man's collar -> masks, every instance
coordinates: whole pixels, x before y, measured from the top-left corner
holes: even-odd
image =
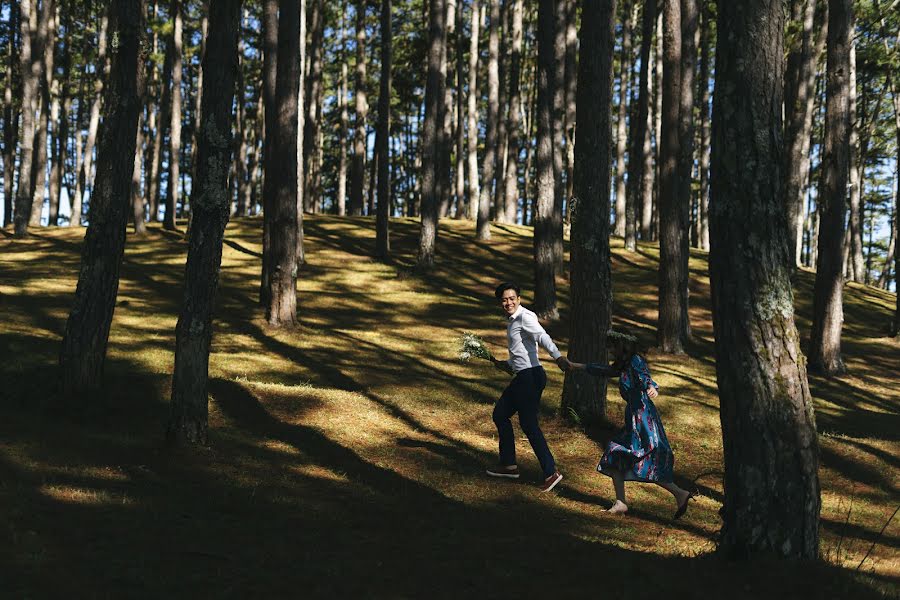
[[[517,317],[525,310],[524,306],[520,304],[517,309],[513,314],[508,316],[508,321],[512,321],[513,320]]]

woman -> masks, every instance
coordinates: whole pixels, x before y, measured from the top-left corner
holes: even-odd
[[[684,514],[692,494],[673,483],[674,457],[657,410],[652,401],[658,394],[658,384],[652,380],[646,360],[636,351],[637,341],[634,336],[611,331],[606,335],[614,357],[614,363],[609,366],[597,363],[577,363],[569,361],[570,369],[584,370],[591,375],[603,377],[619,377],[619,391],[626,403],[624,428],[609,442],[597,468],[598,471],[611,477],[615,488],[616,501],[607,513],[625,513],[628,509],[625,499],[624,481],[634,481],[655,483],[673,494],[677,508],[673,519],[677,519]]]

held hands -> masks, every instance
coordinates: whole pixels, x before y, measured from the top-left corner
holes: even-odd
[[[573,365],[565,356],[561,356],[556,359],[556,363],[562,372],[567,372],[575,367]]]
[[[656,398],[658,396],[658,392],[655,386],[650,385],[652,386],[648,386],[647,393],[648,397],[652,400]]]

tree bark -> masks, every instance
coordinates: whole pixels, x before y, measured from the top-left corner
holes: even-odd
[[[725,497],[720,547],[726,554],[738,557],[769,554],[813,560],[818,557],[819,497],[817,436],[812,402],[794,318],[781,172],[784,166],[781,123],[784,19],[780,0],[719,4],[716,89],[714,96],[710,217],[711,241],[710,268],[718,382],[725,462]]]
[[[181,88],[183,71],[182,64],[183,33],[182,0],[171,0],[170,9],[173,22],[173,29],[171,45],[169,49],[172,54],[171,81],[171,106],[169,114],[170,118],[168,176],[165,214],[163,226],[166,230],[176,231],[176,216],[177,208],[180,198],[179,190],[181,151],[182,123],[182,92]]]
[[[381,11],[381,70],[378,109],[378,130],[376,138],[376,150],[378,157],[378,183],[376,229],[376,257],[382,260],[388,259],[390,255],[389,219],[391,207],[390,139],[390,102],[392,90],[391,80],[392,56],[391,0],[382,0]]]
[[[578,57],[577,0],[565,0],[565,109],[564,116],[565,120],[566,176],[566,188],[564,197],[567,203],[574,195],[574,174],[576,122],[577,112],[577,61]],[[567,211],[567,221],[571,222],[571,216]]]
[[[337,178],[337,214],[343,217],[346,213],[346,191],[348,162],[347,149],[347,142],[349,129],[348,98],[348,67],[344,20],[346,4],[342,1],[342,10],[340,15],[339,42],[341,61],[341,72],[338,87],[338,105],[340,113],[339,146],[339,164]]]
[[[471,0],[471,29],[470,34],[467,108],[467,146],[469,211],[468,215],[470,220],[480,220],[480,197],[478,159],[477,151],[478,145],[478,112],[477,108],[478,94],[477,82],[478,66],[478,44],[480,33],[480,17],[479,0]],[[483,229],[490,235],[489,226]],[[478,232],[484,233],[479,227]]]
[[[705,2],[701,4],[700,19],[700,69],[698,86],[699,94],[700,139],[699,174],[699,247],[703,250],[709,250],[709,215],[708,211],[709,201],[710,135],[710,96],[709,89],[711,28],[710,24],[711,12],[710,8]]]
[[[50,117],[51,98],[50,94],[55,53],[55,10],[53,0],[42,0],[36,35],[33,40],[33,53],[38,57],[40,78],[35,127],[34,153],[31,177],[31,190],[32,206],[29,223],[30,226],[40,226],[42,213],[46,195],[48,157],[47,150],[48,130],[51,122]]]
[[[448,179],[439,172],[442,166],[441,155],[441,132],[444,114],[444,87],[447,76],[441,70],[443,48],[446,44],[446,21],[447,5],[446,0],[429,0],[429,29],[427,59],[428,66],[425,93],[425,115],[421,138],[422,150],[422,177],[421,225],[417,263],[417,268],[427,271],[434,267],[435,249],[438,232],[439,205],[442,194],[442,185]]]
[[[626,188],[626,249],[634,251],[636,247],[635,235],[637,210],[639,199],[642,207],[641,236],[644,240],[649,239],[649,212],[645,198],[648,195],[644,185],[645,178],[653,175],[646,172],[652,169],[650,150],[649,126],[651,121],[649,108],[652,95],[652,71],[651,64],[653,34],[656,21],[656,0],[646,0],[643,5],[640,58],[639,88],[633,126],[630,131],[630,145],[628,169],[628,179]]]
[[[848,222],[849,260],[845,260],[843,266],[845,278],[862,283],[865,279],[863,252],[863,196],[865,153],[860,138],[860,131],[865,129],[865,105],[860,105],[857,90],[857,75],[856,44],[851,34],[849,84],[848,82],[850,123],[849,152],[849,209]],[[851,23],[850,28],[852,33],[855,26]]]
[[[842,299],[843,285],[842,245],[846,207],[846,193],[849,174],[849,135],[850,131],[849,86],[852,10],[850,0],[829,0],[829,23],[828,28],[825,136],[821,169],[822,173],[818,203],[821,214],[816,275],[814,288],[812,329],[810,339],[810,369],[831,376],[846,371],[841,356],[840,342],[843,317]]]
[[[523,32],[523,0],[513,0],[511,9],[512,17],[510,67],[509,65],[509,108],[507,128],[507,156],[505,164],[504,184],[503,188],[505,195],[503,202],[505,215],[505,223],[515,223],[517,218],[519,192],[518,187],[518,171],[520,147],[520,107],[521,101],[520,90]]]
[[[623,0],[622,5],[623,22],[622,31],[622,47],[620,55],[619,76],[619,98],[616,127],[616,181],[615,226],[614,235],[626,238],[626,182],[625,175],[626,171],[625,156],[627,140],[627,132],[626,121],[628,109],[628,98],[629,80],[631,71],[632,51],[631,31],[632,27],[632,13],[631,0]],[[634,249],[633,240],[630,249]]]
[[[565,129],[566,73],[565,69],[566,53],[566,0],[558,0],[554,4],[554,75],[552,92],[553,96],[552,124],[553,130],[554,198],[554,209],[551,217],[552,223],[550,231],[553,252],[557,273],[564,273],[564,249],[563,245],[564,225],[569,220],[564,214],[566,207],[566,180],[570,175],[566,169],[565,151],[566,133]]]
[[[815,34],[814,29],[817,0],[792,0],[792,21],[802,21],[800,39],[792,45],[788,54],[785,81],[785,131],[786,143],[785,164],[786,172],[785,203],[788,219],[788,241],[795,265],[799,266],[802,237],[799,233],[802,229],[801,215],[804,196],[803,190],[804,174],[803,164],[807,154],[812,122],[813,103],[811,95],[814,91],[815,67],[818,54],[813,51]]]
[[[118,43],[113,47],[111,68],[104,95],[104,123],[98,148],[97,174],[90,206],[89,224],[82,249],[82,258],[75,298],[63,335],[60,357],[61,385],[63,394],[83,405],[98,399],[91,392],[100,387],[119,280],[119,272],[123,257],[137,129],[144,86],[143,63],[140,54],[145,28],[145,13],[144,0],[120,0],[109,4],[109,22]]]
[[[277,64],[278,46],[278,10],[280,0],[263,0],[263,52],[262,97],[264,108],[263,136],[263,217],[263,251],[260,296],[260,303],[267,311],[270,304],[270,297],[273,266],[268,259],[272,253],[272,239],[271,230],[276,210],[274,195],[276,191],[276,178],[274,174],[277,168],[274,144],[274,132],[277,126],[278,111],[276,103]]]
[[[161,81],[155,60],[151,60],[148,64],[148,84],[147,123],[148,131],[156,132],[153,137],[152,145],[148,142],[145,171],[147,181],[146,186],[147,196],[146,200],[149,206],[149,220],[157,223],[159,215],[159,198],[162,144],[165,131],[157,131],[157,122],[164,128],[165,119],[164,104],[167,100],[166,93],[168,76]],[[156,55],[158,51],[158,35],[154,28],[152,36],[151,49],[152,55]],[[151,16],[154,21],[157,17],[157,1],[152,3]]]
[[[141,186],[142,180],[143,146],[144,135],[139,116],[138,123],[136,130],[136,137],[132,178],[130,191],[131,205],[132,210],[131,215],[134,228],[134,232],[136,236],[144,236],[146,233],[146,227],[144,221],[144,199]],[[143,108],[145,101],[142,95],[140,99]]]
[[[368,106],[366,94],[366,61],[365,0],[358,0],[356,7],[356,58],[355,93],[355,130],[350,169],[350,183],[349,214],[357,216],[362,215],[364,208],[364,186],[367,136],[366,125]]]
[[[221,261],[224,230],[229,218],[231,201],[227,180],[232,148],[232,112],[237,64],[237,44],[240,30],[241,0],[217,0],[210,3],[208,36],[202,66],[205,76],[200,113],[192,212],[183,301],[176,329],[176,342],[170,414],[166,436],[170,441],[182,444],[207,444],[208,406],[207,386],[210,348],[212,335],[212,316]]]
[[[21,0],[20,5],[21,43],[22,115],[18,184],[16,194],[14,224],[16,237],[23,237],[27,235],[32,213],[32,168],[34,160],[34,147],[36,124],[35,114],[39,90],[41,67],[41,56],[33,46],[37,28],[37,0]]]
[[[533,309],[541,319],[559,319],[555,282],[557,263],[554,251],[554,242],[556,223],[554,218],[555,208],[556,171],[554,163],[555,144],[553,123],[554,93],[557,78],[556,69],[558,65],[555,49],[555,16],[553,0],[539,0],[537,38],[538,47],[537,134],[536,166],[537,170],[537,194],[535,205],[533,246],[535,277],[535,296]]]
[[[18,0],[12,0],[9,11],[7,46],[7,72],[8,76],[4,78],[4,127],[3,170],[4,192],[4,216],[3,227],[9,226],[13,221],[13,206],[15,195],[14,185],[16,148],[18,141],[18,125],[19,119],[13,99],[14,80],[15,66],[18,60],[16,37],[17,28],[20,23]],[[19,39],[23,37],[20,32]]]
[[[681,139],[682,51],[681,7],[678,0],[664,0],[663,61],[662,110],[659,169],[659,219],[660,241],[659,284],[659,315],[657,339],[661,351],[676,354],[682,353],[689,336],[686,301],[687,263],[687,221],[681,182],[680,162],[682,145],[686,140]]]
[[[265,213],[269,221],[269,243],[264,260],[269,270],[267,301],[265,305],[267,322],[274,327],[292,327],[297,324],[296,297],[298,230],[298,171],[297,151],[298,131],[298,97],[301,67],[297,59],[300,49],[300,34],[299,27],[301,16],[299,0],[280,0],[278,4],[276,76],[272,119],[268,122],[273,128],[266,131],[270,154],[266,162],[266,187],[264,194],[269,202]]]
[[[190,157],[191,179],[191,197],[188,203],[193,204],[194,186],[198,177],[197,168],[198,137],[201,126],[202,93],[204,88],[204,77],[203,62],[207,49],[207,45],[209,21],[209,0],[199,0],[198,7],[200,14],[200,26],[199,31],[200,37],[199,58],[200,64],[198,64],[196,90],[194,91],[193,122],[191,128],[191,153]],[[190,80],[190,67],[188,71]]]
[[[578,81],[577,116],[578,128],[575,135],[574,202],[572,217],[571,244],[571,292],[572,306],[569,319],[570,339],[568,357],[579,362],[606,361],[606,334],[609,327],[612,298],[610,278],[609,225],[610,203],[611,128],[609,107],[612,100],[612,57],[614,41],[615,1],[583,0]],[[606,379],[593,377],[581,372],[571,372],[565,378],[561,406],[562,414],[569,415],[575,414],[582,423],[596,423],[605,419]]]
[[[54,130],[53,155],[50,184],[50,195],[48,225],[58,226],[61,196],[68,157],[68,117],[71,106],[71,101],[68,90],[71,73],[71,43],[65,36],[62,42],[62,79],[54,77],[51,95],[54,100],[51,118]],[[57,23],[61,22],[67,33],[71,27],[70,8],[61,9],[57,4]]]
[[[320,195],[320,166],[317,161],[318,153],[317,143],[321,113],[322,91],[322,84],[324,21],[324,8],[322,0],[311,0],[309,10],[310,43],[308,47],[307,72],[304,84],[306,89],[303,154],[305,190],[304,197],[305,207],[308,212],[315,212],[316,202]]]
[[[484,150],[482,167],[476,238],[480,240],[490,240],[490,230],[491,198],[493,197],[496,160],[498,148],[498,126],[500,110],[499,101],[499,41],[501,25],[500,20],[500,0],[487,0],[490,11],[489,22],[488,61],[488,74],[487,81],[488,87]]]
[[[466,160],[466,146],[465,135],[467,118],[463,100],[466,61],[465,56],[466,39],[463,33],[464,25],[464,11],[465,1],[457,0],[455,4],[455,19],[457,27],[455,39],[456,65],[456,81],[455,92],[456,96],[455,109],[456,122],[455,137],[455,163],[454,167],[455,181],[456,210],[453,216],[457,219],[462,219],[469,213],[466,200],[466,180],[465,176]]]

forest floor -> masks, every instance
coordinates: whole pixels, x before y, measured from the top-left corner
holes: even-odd
[[[106,389],[90,406],[63,406],[56,400],[55,364],[78,273],[83,230],[37,230],[25,241],[0,232],[0,595],[18,598],[54,596],[90,597],[233,596],[522,597],[709,598],[894,598],[900,588],[900,517],[879,534],[900,501],[900,344],[885,337],[896,297],[877,289],[849,283],[845,291],[844,353],[849,373],[833,380],[810,377],[820,435],[821,559],[812,563],[765,559],[733,563],[714,554],[722,497],[722,452],[706,253],[692,252],[691,317],[695,340],[684,357],[647,353],[662,393],[657,403],[676,455],[676,482],[700,492],[683,519],[673,522],[674,500],[656,486],[629,484],[630,513],[609,516],[612,482],[594,471],[603,440],[612,430],[583,431],[557,416],[563,376],[549,361],[541,424],[565,478],[554,493],[540,494],[538,464],[516,422],[521,481],[491,481],[483,470],[496,462],[496,434],[490,410],[508,378],[485,362],[457,362],[458,339],[464,330],[480,334],[504,358],[505,326],[492,294],[499,280],[531,281],[531,232],[525,227],[494,225],[491,242],[473,242],[469,222],[441,222],[435,273],[424,277],[413,272],[418,226],[414,220],[393,221],[393,263],[374,262],[374,221],[313,215],[305,221],[307,263],[300,272],[297,331],[270,330],[257,304],[262,220],[233,219],[226,233],[210,368],[210,446],[180,451],[163,443],[186,247],[183,236],[153,226],[142,240],[129,235],[106,364]],[[648,346],[655,338],[658,248],[648,244],[629,254],[613,239],[614,323],[634,330]],[[801,337],[808,339],[813,273],[801,271],[795,291]],[[564,352],[567,347],[568,283],[559,279],[562,319],[546,326]],[[609,420],[621,423],[624,405],[613,384],[609,392]]]

